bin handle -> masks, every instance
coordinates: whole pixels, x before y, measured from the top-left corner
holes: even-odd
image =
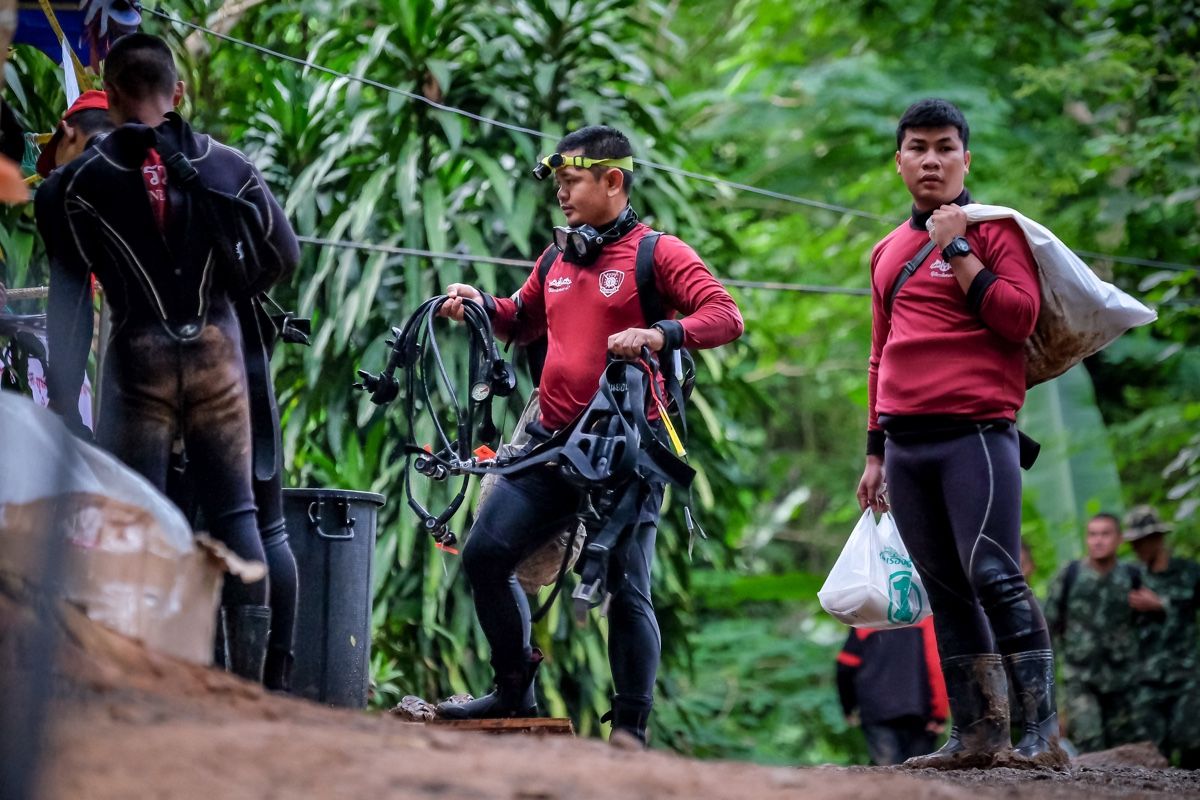
[[[354,538],[354,527],[357,519],[349,516],[350,503],[343,501],[337,503],[343,514],[343,522],[341,527],[348,531],[344,534],[328,534],[321,527],[320,501],[312,501],[308,509],[308,518],[315,531],[320,538],[331,540],[349,540]]]

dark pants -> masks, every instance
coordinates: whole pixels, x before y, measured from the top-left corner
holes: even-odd
[[[461,557],[471,587],[478,619],[492,650],[492,666],[499,675],[524,667],[531,654],[529,604],[513,573],[522,559],[562,528],[563,521],[577,512],[581,492],[559,476],[554,469],[542,467],[499,479],[477,516]],[[662,640],[652,604],[650,581],[662,487],[651,487],[636,520],[636,530],[611,557],[607,589],[613,594],[609,609],[609,658],[617,699],[633,705],[651,705]]]
[[[268,664],[274,658],[284,657],[292,652],[298,595],[298,575],[296,561],[288,540],[282,501],[282,469],[278,469],[270,480],[263,481],[255,480],[253,484],[254,499],[257,505],[257,520],[268,568],[269,586],[269,602],[272,612]]]
[[[928,593],[941,657],[998,652],[1006,654],[1051,648],[1043,615],[1019,568],[1021,488],[1017,433],[1013,426],[981,423],[958,435],[888,435],[885,462],[889,501],[900,534]]]
[[[927,754],[933,751],[937,738],[935,734],[926,730],[927,719],[919,717],[904,717],[899,719],[870,723],[863,723],[862,727],[872,764],[879,766],[884,766],[900,764],[910,758]]]
[[[240,331],[230,309],[214,306],[208,322],[195,339],[181,343],[156,323],[132,330],[117,330],[108,349],[98,425],[98,442],[162,491],[166,492],[173,441],[182,435],[189,458],[198,502],[203,511],[210,533],[243,559],[265,560],[258,529],[251,477],[251,444],[248,407]],[[226,595],[237,604],[266,604],[267,581],[246,584],[235,578],[229,578]]]

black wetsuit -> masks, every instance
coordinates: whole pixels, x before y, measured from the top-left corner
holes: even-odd
[[[166,488],[171,446],[178,434],[184,439],[209,531],[242,557],[263,560],[264,553],[255,516],[249,403],[242,334],[233,301],[247,291],[190,193],[168,180],[166,221],[158,227],[141,173],[150,149],[158,147],[158,137],[191,160],[205,185],[229,198],[223,209],[234,208],[255,218],[254,225],[237,229],[258,239],[245,244],[258,255],[259,284],[266,284],[295,267],[299,244],[259,173],[243,154],[194,131],[176,114],[154,129],[136,123],[122,127],[79,158],[53,173],[37,194],[37,220],[51,259],[49,394],[52,407],[77,431],[81,427],[75,406],[91,342],[93,316],[89,273],[102,282],[112,313],[112,327],[105,358],[97,441],[162,489]],[[249,584],[232,581],[232,604],[266,604],[266,581]],[[233,252],[244,252],[241,239]]]
[[[513,572],[523,558],[563,528],[563,521],[577,513],[582,492],[567,482],[554,467],[540,467],[500,479],[479,511],[463,552],[463,565],[471,585],[479,621],[492,649],[492,663],[498,675],[519,667],[531,657],[530,613],[527,599]],[[607,590],[613,593],[609,607],[609,658],[617,705],[640,708],[650,708],[661,649],[661,637],[651,597],[651,576],[658,517],[664,493],[661,483],[643,486],[640,513],[628,524],[637,526],[610,560]]]

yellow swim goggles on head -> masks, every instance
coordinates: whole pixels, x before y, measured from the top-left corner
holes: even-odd
[[[564,156],[558,152],[543,158],[533,169],[533,175],[538,180],[543,180],[551,175],[555,171],[563,167],[589,168],[595,166],[606,166],[633,171],[633,156],[628,156],[617,158],[596,159],[580,155],[570,156]]]

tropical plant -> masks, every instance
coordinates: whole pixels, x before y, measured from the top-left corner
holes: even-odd
[[[909,199],[892,166],[894,121],[909,101],[935,93],[961,104],[973,124],[971,190],[983,200],[1015,206],[1079,249],[1175,263],[1149,267],[1088,254],[1098,272],[1159,307],[1159,323],[1127,336],[1062,380],[1031,393],[1023,424],[1043,438],[1047,449],[1028,481],[1025,531],[1038,556],[1040,584],[1077,545],[1080,515],[1135,502],[1158,502],[1178,519],[1178,549],[1196,551],[1200,477],[1200,359],[1196,345],[1196,270],[1198,234],[1197,4],[1142,4],[1119,0],[1005,1],[951,9],[928,0],[693,0],[687,3],[561,0],[367,0],[362,3],[178,0],[165,12],[351,77],[301,65],[152,16],[145,27],[172,38],[190,91],[184,111],[202,128],[249,152],[277,191],[299,233],[324,240],[354,240],[384,249],[306,243],[301,268],[277,299],[314,319],[313,347],[281,349],[275,367],[284,421],[289,484],[373,490],[387,494],[376,546],[373,673],[378,706],[409,692],[431,696],[487,686],[487,656],[456,561],[433,548],[400,498],[398,443],[408,435],[394,410],[376,408],[350,388],[357,368],[378,369],[388,329],[449,282],[464,280],[502,293],[516,289],[527,270],[394,253],[389,246],[533,260],[547,242],[554,201],[526,172],[566,129],[604,120],[628,130],[642,159],[763,187],[767,195],[714,185],[666,170],[638,168],[633,203],[652,224],[689,240],[722,278],[824,286],[823,292],[734,288],[749,328],[739,345],[700,354],[701,379],[689,413],[692,458],[700,473],[692,500],[709,538],[690,541],[681,513],[684,498],[671,496],[660,537],[654,587],[666,646],[655,740],[684,752],[785,762],[862,759],[861,742],[844,726],[832,687],[834,656],[843,635],[816,607],[814,593],[858,515],[852,492],[862,466],[869,331],[867,256],[872,245],[906,214]],[[541,684],[550,713],[569,713],[590,734],[609,702],[603,621],[581,632],[557,609],[534,632],[549,659]],[[43,56],[18,47],[8,67],[6,97],[31,130],[49,131],[64,103],[55,70]],[[11,284],[40,283],[46,268],[26,209],[4,210],[0,228]],[[437,103],[534,131],[536,135],[446,112]],[[521,410],[516,398],[496,414],[509,427]],[[461,376],[464,353],[451,347],[448,365]],[[426,500],[445,503],[441,490],[417,484]],[[468,529],[470,501],[451,525]]]

